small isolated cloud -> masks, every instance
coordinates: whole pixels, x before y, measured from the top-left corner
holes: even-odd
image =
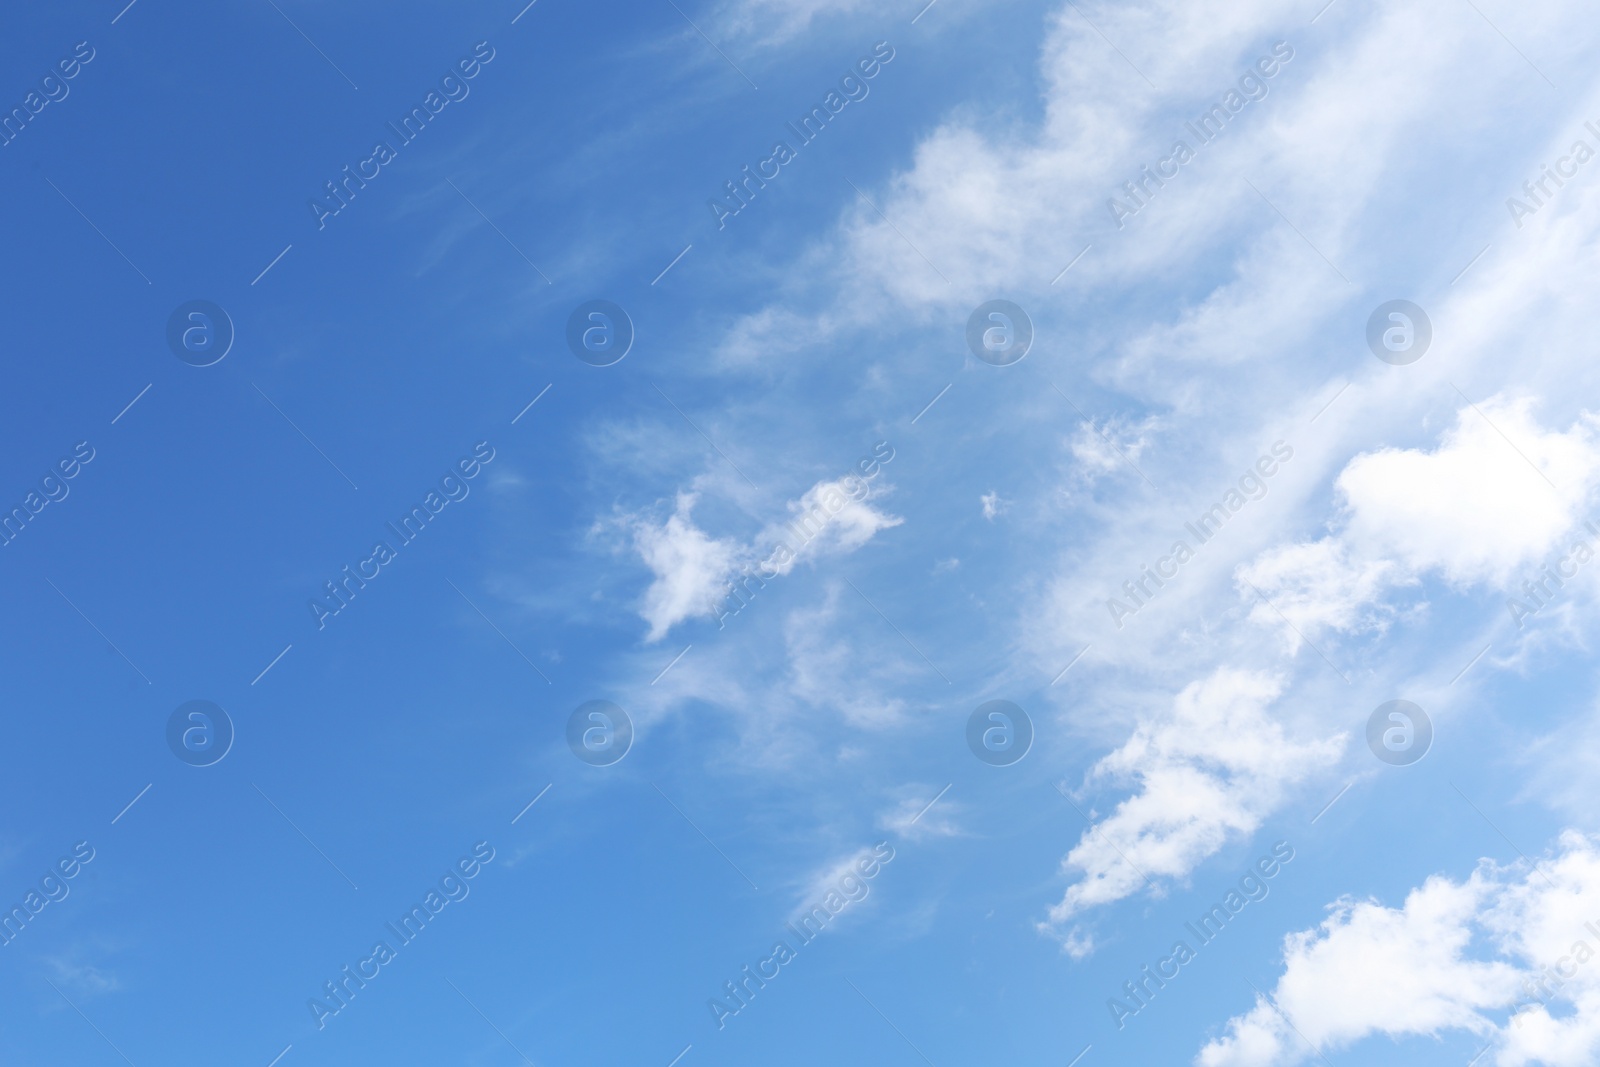
[[[857,906],[871,895],[875,882],[882,875],[886,856],[891,862],[894,854],[893,847],[886,843],[876,846],[865,846],[841,858],[825,864],[804,881],[790,916],[790,921],[797,921],[819,907],[833,916]]]
[[[121,989],[120,981],[115,975],[92,964],[83,962],[79,953],[46,958],[45,962],[54,973],[57,983],[85,996],[91,996]]]
[[[1001,499],[996,491],[991,491],[980,496],[980,501],[984,518],[992,522],[995,518],[1006,510],[1007,502]]]
[[[895,791],[896,800],[890,807],[879,813],[876,823],[879,827],[908,840],[919,840],[927,838],[960,836],[962,832],[956,821],[960,806],[940,795],[940,788],[912,783]]]
[[[879,511],[868,502],[885,491],[852,474],[841,478],[816,482],[798,501],[788,501],[789,520],[765,528],[753,543],[713,537],[696,525],[691,515],[698,498],[695,493],[679,493],[674,512],[662,523],[637,515],[630,520],[634,548],[654,576],[642,599],[638,612],[650,626],[646,642],[659,641],[673,626],[693,616],[715,615],[735,576],[748,572],[763,580],[789,573],[797,563],[831,554],[847,554],[863,546],[882,530],[902,524],[903,519]]]
[[[672,626],[693,615],[706,613],[714,605],[741,555],[740,545],[732,541],[712,538],[695,525],[690,515],[697,498],[693,493],[679,493],[674,513],[659,527],[640,520],[634,524],[634,547],[655,576],[640,605],[640,615],[651,625],[646,641],[659,641]]]
[[[1328,919],[1315,928],[1290,934],[1284,941],[1284,969],[1269,1000],[1259,995],[1251,1011],[1228,1020],[1226,1033],[1203,1047],[1194,1061],[1202,1067],[1290,1067],[1313,1056],[1307,1042],[1326,1053],[1380,1033],[1392,1039],[1464,1031],[1485,1045],[1488,1067],[1587,1067],[1600,1053],[1600,939],[1592,931],[1600,913],[1600,854],[1593,839],[1569,830],[1560,839],[1558,854],[1531,867],[1526,862],[1504,868],[1486,860],[1465,882],[1435,875],[1411,892],[1399,908],[1345,898],[1331,906]]]
[[[1090,908],[1123,899],[1145,886],[1147,878],[1181,879],[1230,840],[1252,834],[1289,786],[1337,759],[1347,740],[1343,734],[1303,741],[1294,741],[1267,711],[1282,691],[1281,679],[1260,673],[1225,667],[1183,689],[1175,698],[1172,715],[1140,725],[1130,739],[1094,766],[1089,779],[1132,783],[1137,791],[1088,829],[1062,862],[1063,872],[1077,877],[1041,928],[1061,938],[1067,947],[1088,944],[1084,932],[1060,929]]]

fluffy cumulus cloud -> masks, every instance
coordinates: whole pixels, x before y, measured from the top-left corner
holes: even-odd
[[[719,604],[728,597],[737,578],[748,589],[791,571],[799,562],[856,551],[881,531],[898,525],[904,520],[877,510],[869,501],[887,491],[852,474],[842,478],[817,482],[796,501],[787,502],[787,520],[767,526],[752,543],[714,537],[696,525],[691,514],[698,498],[694,493],[679,493],[673,513],[661,522],[637,515],[630,520],[633,547],[654,576],[641,601],[638,611],[649,625],[647,641],[659,641],[674,626],[694,616],[719,614]]]
[[[1086,945],[1084,934],[1066,927],[1087,909],[1125,898],[1145,886],[1147,878],[1181,878],[1230,840],[1255,832],[1265,813],[1276,807],[1288,787],[1337,759],[1345,744],[1344,734],[1308,740],[1294,740],[1268,712],[1283,690],[1281,679],[1257,672],[1221,667],[1207,678],[1190,684],[1176,696],[1171,715],[1139,726],[1127,743],[1101,760],[1091,772],[1091,781],[1131,782],[1137,789],[1107,817],[1093,824],[1063,861],[1063,870],[1078,877],[1050,912],[1045,928],[1059,935],[1069,947]]]
[[[1546,430],[1534,416],[1531,401],[1497,396],[1461,410],[1435,451],[1385,449],[1356,456],[1339,476],[1337,485],[1349,508],[1346,536],[1366,557],[1395,559],[1417,571],[1435,570],[1454,583],[1489,582],[1501,584],[1549,551],[1576,522],[1600,472],[1600,450],[1594,418],[1585,416],[1566,431]]]
[[[1595,418],[1585,413],[1566,430],[1547,429],[1534,417],[1532,401],[1495,396],[1475,405],[1462,406],[1434,449],[1381,449],[1356,455],[1336,478],[1343,529],[1317,541],[1277,545],[1235,570],[1241,598],[1257,601],[1250,618],[1270,626],[1288,625],[1285,636],[1292,648],[1319,631],[1382,632],[1399,609],[1384,599],[1399,586],[1415,584],[1422,575],[1435,574],[1458,586],[1484,584],[1504,588],[1568,543],[1568,536],[1583,520],[1600,472],[1600,439]],[[1258,589],[1272,603],[1270,608],[1255,598]]]
[[[1487,860],[1463,882],[1436,875],[1411,892],[1398,908],[1372,901],[1338,900],[1320,926],[1288,935],[1284,943],[1284,969],[1275,989],[1228,1023],[1224,1034],[1203,1047],[1194,1061],[1202,1067],[1288,1067],[1377,1035],[1398,1039],[1463,1031],[1485,1047],[1488,1067],[1585,1067],[1600,1054],[1600,850],[1595,840],[1570,831],[1562,837],[1555,855],[1536,864],[1501,867]]]

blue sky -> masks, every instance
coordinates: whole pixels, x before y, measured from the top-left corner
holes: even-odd
[[[194,10],[100,1],[3,15],[8,358],[0,398],[0,580],[10,612],[0,860],[0,1061],[151,1064],[922,1063],[1291,1065],[1310,1061],[1576,1067],[1600,1060],[1600,851],[1595,801],[1600,450],[1592,293],[1600,277],[1600,114],[1591,13],[1576,1],[994,3],[755,0],[440,5],[231,0]],[[571,351],[568,320],[596,300],[622,308],[635,337],[617,363]],[[969,749],[969,718],[990,700],[1023,708],[1033,744],[1010,763]],[[1021,360],[981,358],[968,319],[994,299],[1020,306],[1034,332]],[[1374,709],[1398,699],[1423,709],[1433,736],[1420,760],[1367,744]],[[216,331],[216,307],[234,334],[221,359],[169,345],[169,323]],[[598,700],[623,710],[630,745],[586,750]],[[725,184],[767,167],[735,215]],[[809,143],[791,127],[818,107],[831,118]],[[429,118],[409,143],[391,127],[418,107]],[[1190,929],[1220,906],[1214,939]]]

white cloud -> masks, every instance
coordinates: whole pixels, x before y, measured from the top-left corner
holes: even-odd
[[[1394,558],[1417,572],[1437,569],[1450,581],[1461,584],[1484,581],[1501,584],[1550,550],[1577,521],[1600,472],[1600,447],[1593,418],[1585,415],[1566,431],[1544,430],[1532,416],[1532,401],[1497,396],[1458,410],[1456,422],[1434,451],[1387,449],[1356,456],[1336,480],[1348,507],[1347,539],[1367,558]]]
[[[696,501],[695,494],[679,493],[674,513],[659,527],[642,520],[634,524],[634,546],[655,577],[644,594],[639,613],[651,625],[646,641],[660,641],[672,626],[692,616],[710,612],[741,555],[741,548],[733,541],[712,538],[694,524],[690,513]]]
[[[1491,1067],[1588,1067],[1600,1053],[1600,944],[1593,924],[1600,921],[1600,854],[1593,840],[1570,830],[1561,837],[1559,854],[1536,864],[1500,867],[1487,860],[1463,883],[1435,875],[1409,894],[1400,908],[1341,898],[1318,927],[1288,935],[1284,944],[1284,969],[1269,1002],[1259,997],[1251,1010],[1228,1021],[1226,1034],[1203,1047],[1194,1061],[1202,1067],[1288,1067],[1314,1056],[1306,1041],[1325,1053],[1379,1033],[1395,1038],[1463,1030],[1492,1045]]]
[[[1313,542],[1284,545],[1268,550],[1235,570],[1241,597],[1254,603],[1249,619],[1277,628],[1285,617],[1290,625],[1283,630],[1291,652],[1299,647],[1302,637],[1312,640],[1321,629],[1344,632],[1385,631],[1395,609],[1379,602],[1391,587],[1407,580],[1394,562],[1384,559],[1352,559],[1347,545],[1340,538],[1330,537]],[[1270,604],[1265,604],[1254,594],[1257,588]]]
[[[753,543],[712,537],[694,523],[691,513],[698,499],[695,493],[679,493],[673,514],[660,524],[636,516],[631,521],[634,547],[654,576],[642,599],[638,612],[650,625],[647,642],[659,641],[675,625],[696,615],[716,615],[734,577],[752,573],[749,583],[758,588],[762,581],[789,573],[798,562],[830,554],[848,554],[868,543],[879,531],[899,525],[903,520],[876,510],[867,502],[885,491],[849,474],[839,479],[819,481],[798,500],[787,503],[788,521],[765,528]]]
[[[916,783],[896,789],[896,802],[878,815],[877,825],[905,839],[914,841],[927,838],[960,836],[962,832],[956,821],[961,806],[947,797],[940,797],[940,787]]]
[[[1000,499],[997,492],[991,491],[980,495],[980,501],[984,518],[992,522],[998,515],[1003,513],[1008,503]]]
[[[1091,907],[1110,903],[1136,893],[1149,878],[1181,878],[1230,839],[1251,834],[1289,786],[1337,759],[1346,742],[1343,734],[1307,741],[1294,741],[1267,711],[1283,690],[1281,680],[1264,674],[1222,667],[1207,678],[1190,684],[1175,698],[1171,716],[1142,724],[1122,747],[1103,758],[1091,772],[1091,780],[1133,781],[1138,791],[1087,831],[1061,864],[1064,871],[1083,875],[1051,910],[1046,928],[1061,927]]]

